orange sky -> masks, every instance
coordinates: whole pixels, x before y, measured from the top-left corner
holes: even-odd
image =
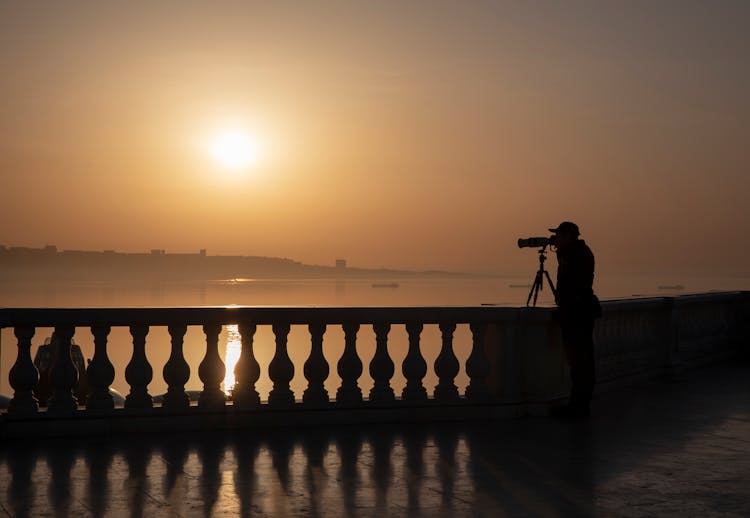
[[[661,271],[675,269],[711,273],[749,273],[750,226],[750,61],[749,2],[624,2],[612,5],[521,2],[501,8],[497,2],[141,2],[70,2],[0,3],[0,244],[19,246],[54,244],[63,249],[167,250],[280,256],[329,265],[339,256],[361,267],[443,268],[500,272],[534,269],[534,252],[516,249],[516,238],[542,234],[565,218],[577,221],[596,254],[600,271]],[[237,173],[218,165],[206,151],[211,137],[228,126],[244,126],[264,144],[259,163]]]

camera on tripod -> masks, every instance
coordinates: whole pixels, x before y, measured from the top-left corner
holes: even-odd
[[[519,238],[518,241],[518,247],[521,248],[529,247],[530,248],[543,248],[549,246],[556,246],[556,239],[554,235],[549,237],[541,237]]]
[[[527,307],[531,305],[533,300],[533,305],[536,306],[539,293],[543,288],[545,278],[554,296],[556,297],[556,289],[548,273],[545,269],[544,264],[546,260],[546,254],[548,246],[552,247],[556,246],[556,235],[548,237],[534,237],[518,239],[518,248],[540,248],[539,252],[539,268],[535,275],[533,283],[526,302]]]

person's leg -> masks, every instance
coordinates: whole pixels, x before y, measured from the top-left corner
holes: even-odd
[[[596,380],[595,363],[593,336],[594,321],[587,319],[580,323],[579,347],[579,351],[577,356],[579,373],[578,372],[579,382],[577,400],[578,404],[583,408],[588,409],[590,405]]]
[[[595,367],[593,345],[593,320],[585,319],[583,320],[572,320],[561,324],[562,337],[563,345],[570,370],[571,386],[570,400],[568,406],[574,414],[588,415],[595,379]]]
[[[564,350],[569,368],[571,382],[571,386],[569,402],[569,406],[573,406],[576,402],[580,391],[580,372],[579,349],[578,342],[580,337],[577,331],[577,327],[574,322],[570,321],[561,322],[561,327],[562,341]]]

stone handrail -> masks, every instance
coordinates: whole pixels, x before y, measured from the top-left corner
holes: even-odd
[[[551,308],[479,307],[212,307],[206,308],[0,309],[0,327],[13,328],[17,343],[17,358],[8,376],[14,391],[4,421],[115,415],[168,415],[315,409],[452,408],[463,406],[506,408],[505,414],[490,410],[475,416],[520,415],[565,396],[568,381],[558,330]],[[605,302],[595,332],[598,378],[601,385],[673,373],[686,366],[725,356],[747,344],[750,297],[748,292],[728,293]],[[50,375],[53,392],[47,408],[41,410],[33,392],[40,376],[31,358],[31,340],[37,327],[54,327],[57,338],[57,356]],[[116,408],[109,390],[116,372],[108,357],[107,340],[112,326],[128,327],[132,338],[132,356],[124,372],[130,391],[121,410]],[[170,336],[170,355],[162,374],[168,388],[160,407],[154,404],[149,388],[154,372],[146,354],[146,338],[150,327],[166,326]],[[185,389],[191,370],[183,355],[183,340],[188,326],[203,326],[206,350],[197,372],[203,386],[197,405],[192,405]],[[71,344],[76,328],[90,328],[94,338],[94,356],[85,372],[91,389],[85,402],[76,400],[73,390],[79,376],[71,357]],[[236,383],[229,402],[220,387],[226,370],[217,349],[221,327],[236,324],[241,335],[241,354],[235,368]],[[311,346],[302,372],[308,384],[302,394],[295,394],[290,386],[295,370],[286,347],[291,325],[307,325]],[[258,325],[272,326],[275,340],[274,356],[267,368],[272,385],[267,402],[262,402],[255,385],[262,371],[253,351],[255,331]],[[399,398],[390,384],[396,367],[388,349],[388,335],[392,325],[404,324],[408,335],[408,350],[400,368],[406,381]],[[357,350],[357,334],[362,325],[372,325],[377,345],[367,370],[373,382],[372,390],[364,396],[358,382],[365,368]],[[470,353],[464,367],[469,380],[463,395],[454,382],[460,368],[454,349],[453,334],[458,324],[468,325],[471,331]],[[438,325],[442,338],[441,350],[433,365],[428,367],[419,344],[424,325]],[[326,358],[323,353],[324,334],[328,326],[341,326],[344,333],[344,350],[340,358]],[[329,395],[324,385],[333,366],[342,380],[335,395]],[[430,367],[439,382],[430,393],[423,381]]]
[[[599,385],[621,381],[629,382],[635,379],[647,379],[664,374],[673,375],[686,367],[727,357],[742,346],[747,347],[748,333],[748,322],[750,315],[750,292],[731,292],[680,296],[675,298],[659,298],[610,301],[603,304],[604,316],[596,325],[594,337],[596,348],[597,376]]]
[[[341,325],[345,334],[345,349],[335,366],[342,381],[333,402],[340,406],[395,402],[396,398],[390,383],[395,368],[387,348],[391,324],[405,324],[409,338],[408,352],[401,367],[407,382],[399,400],[412,403],[427,401],[428,395],[422,381],[428,370],[420,349],[420,335],[425,324],[439,324],[443,338],[443,348],[433,366],[440,382],[433,396],[438,401],[457,400],[459,395],[454,380],[459,368],[453,349],[452,336],[457,324],[470,324],[473,336],[472,352],[465,365],[470,381],[465,398],[471,400],[487,399],[486,379],[489,374],[489,365],[484,355],[484,331],[488,323],[514,319],[516,309],[491,307],[383,308],[212,307],[208,308],[59,309],[0,309],[2,327],[13,327],[18,343],[18,357],[10,373],[10,382],[15,392],[8,409],[8,416],[28,416],[41,412],[32,392],[38,380],[38,372],[31,359],[31,341],[36,327],[54,327],[57,338],[58,355],[51,371],[53,390],[47,412],[58,416],[71,415],[81,407],[98,412],[111,412],[115,407],[109,391],[115,372],[107,354],[107,336],[113,326],[127,326],[132,336],[133,354],[124,374],[131,389],[125,400],[125,410],[149,410],[155,406],[147,388],[153,377],[153,370],[146,356],[146,337],[151,326],[167,326],[171,339],[171,354],[162,373],[168,386],[161,410],[182,412],[191,408],[184,386],[191,375],[181,347],[188,325],[201,325],[206,336],[206,352],[197,372],[204,387],[197,405],[198,410],[221,410],[228,404],[220,386],[226,368],[218,353],[218,338],[222,325],[237,324],[242,338],[242,350],[235,371],[237,381],[232,396],[232,406],[238,409],[253,409],[266,405],[271,408],[287,408],[295,404],[296,398],[289,386],[295,371],[287,350],[287,338],[291,325],[306,325],[310,331],[311,349],[303,371],[309,385],[302,396],[302,405],[312,406],[331,403],[323,384],[329,374],[330,366],[322,351],[323,336],[328,325]],[[72,337],[77,327],[89,327],[94,337],[95,351],[86,373],[92,389],[87,401],[76,401],[72,391],[79,377],[70,355]],[[266,404],[262,404],[255,386],[261,369],[253,354],[253,338],[257,325],[271,325],[275,338],[275,354],[267,370],[273,385]],[[378,346],[368,368],[375,385],[366,400],[357,382],[363,372],[363,365],[357,351],[357,331],[365,324],[373,325]]]

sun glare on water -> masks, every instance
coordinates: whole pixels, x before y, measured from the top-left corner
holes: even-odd
[[[260,158],[261,150],[257,138],[243,130],[237,129],[228,129],[218,133],[211,139],[210,146],[210,151],[213,158],[220,166],[233,171],[242,170],[254,166]]]
[[[227,343],[225,361],[225,365],[226,369],[223,384],[223,388],[226,395],[231,395],[232,391],[236,382],[234,372],[235,367],[239,359],[241,351],[241,336],[239,332],[238,325],[227,325]]]

